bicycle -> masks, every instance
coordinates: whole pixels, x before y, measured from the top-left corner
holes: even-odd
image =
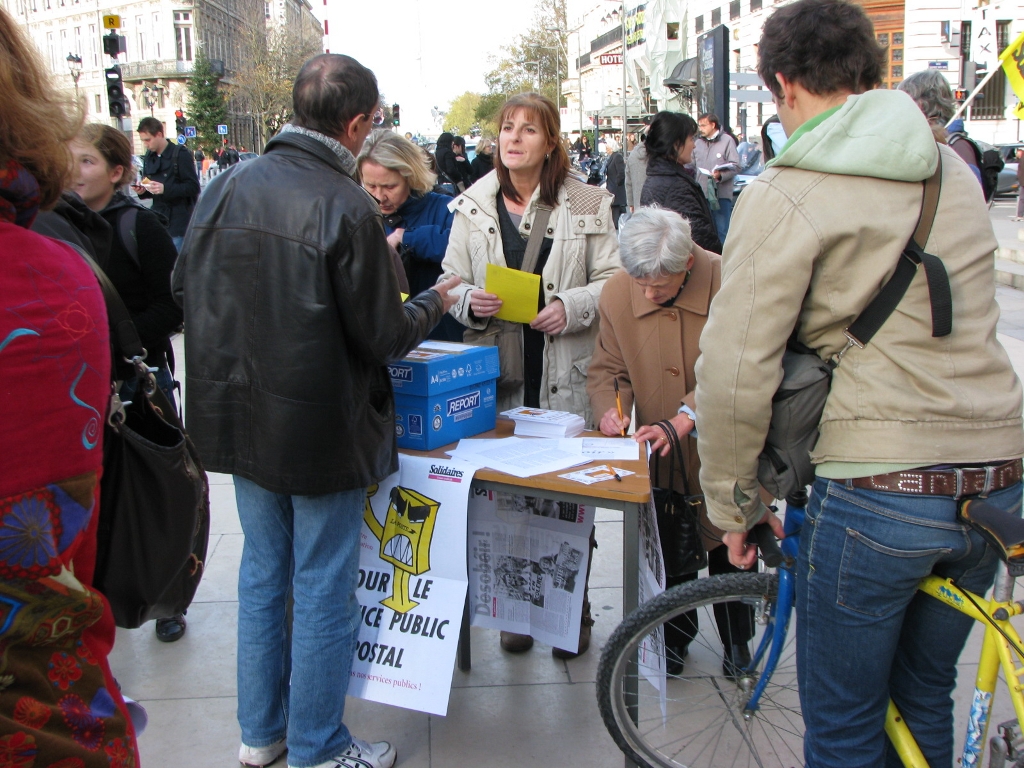
[[[797,686],[794,637],[789,632],[795,585],[795,565],[807,496],[803,491],[788,498],[784,526],[786,538],[777,543],[766,524],[752,531],[766,567],[777,568],[777,573],[753,572],[698,579],[663,592],[627,616],[611,636],[603,652],[597,678],[598,705],[608,731],[624,754],[640,766],[667,768],[732,765],[803,766],[803,725]],[[961,765],[980,767],[998,674],[1003,672],[1016,718],[1000,724],[991,742],[990,768],[1024,768],[1024,643],[1008,619],[1024,613],[1024,601],[1012,601],[1014,578],[1024,574],[1024,521],[972,499],[975,519],[968,520],[1002,557],[991,600],[960,589],[951,581],[934,575],[924,578],[917,588],[986,625]],[[727,630],[734,641],[734,628],[721,629],[714,608],[737,601],[752,608],[754,631],[748,647],[755,649],[748,664],[739,669],[725,660],[721,635]],[[890,701],[885,730],[907,768],[927,768],[927,763],[894,704]],[[683,660],[666,653],[660,634],[663,623],[697,611],[697,631]],[[662,676],[669,664],[683,665],[682,674]]]

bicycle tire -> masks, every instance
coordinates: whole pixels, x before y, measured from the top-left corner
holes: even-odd
[[[757,711],[745,714],[744,707],[768,652],[762,654],[757,670],[735,681],[723,672],[721,634],[712,608],[739,600],[763,611],[772,605],[778,592],[778,575],[749,573],[718,576],[688,582],[662,593],[627,616],[611,636],[602,653],[597,680],[598,706],[608,731],[623,753],[639,765],[651,768],[693,768],[752,765],[783,768],[803,765],[803,723],[797,689],[794,630],[792,623],[776,669],[763,694]],[[636,659],[639,646],[659,625],[690,610],[698,611],[698,633],[690,645],[681,676],[667,678],[665,716],[657,688],[636,671],[638,725],[629,716],[625,687],[630,659]],[[753,655],[768,627],[757,612],[750,649]]]

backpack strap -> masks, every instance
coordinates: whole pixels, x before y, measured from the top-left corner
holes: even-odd
[[[941,260],[923,250],[929,236],[936,213],[941,187],[942,161],[940,152],[938,165],[935,172],[924,184],[922,208],[917,227],[901,253],[895,272],[876,296],[844,332],[848,339],[847,345],[833,359],[837,366],[846,352],[853,346],[863,348],[881,327],[892,313],[907,291],[916,273],[918,265],[924,265],[929,291],[932,319],[932,337],[942,337],[951,334],[952,312],[951,292],[947,273]]]
[[[117,233],[122,245],[129,255],[135,266],[141,270],[136,229],[138,214],[138,208],[134,205],[129,205],[119,213]]]

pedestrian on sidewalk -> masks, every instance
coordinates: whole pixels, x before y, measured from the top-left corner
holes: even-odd
[[[375,75],[350,57],[324,53],[305,62],[293,85],[294,118],[267,145],[265,154],[213,180],[200,200],[173,277],[174,293],[185,309],[188,428],[209,470],[232,474],[245,543],[239,572],[238,659],[238,716],[242,739],[238,760],[249,766],[268,766],[287,750],[292,768],[391,768],[397,752],[387,741],[368,743],[352,736],[343,721],[351,665],[358,638],[360,607],[356,597],[360,534],[367,488],[398,470],[393,397],[386,366],[420,343],[454,303],[447,291],[460,281],[451,278],[402,303],[378,206],[355,180],[357,154],[370,130],[380,100]]]

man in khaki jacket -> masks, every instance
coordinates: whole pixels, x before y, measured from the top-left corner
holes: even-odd
[[[701,341],[695,400],[703,487],[711,520],[723,530],[733,563],[750,567],[756,556],[744,532],[768,514],[757,493],[757,468],[771,416],[771,399],[782,377],[781,357],[791,333],[825,359],[846,347],[844,331],[889,279],[921,213],[923,184],[941,163],[941,189],[935,221],[924,249],[943,261],[952,288],[952,334],[934,339],[926,275],[918,273],[893,314],[865,347],[849,349],[836,370],[813,455],[817,473],[800,542],[796,587],[798,680],[806,730],[804,748],[806,766],[877,766],[886,764],[884,722],[890,695],[931,765],[952,765],[952,692],[956,663],[973,621],[914,589],[921,578],[933,571],[981,594],[991,583],[997,562],[993,552],[957,519],[958,496],[985,495],[988,502],[1019,516],[1021,507],[1022,389],[996,336],[993,254],[996,244],[980,189],[967,166],[948,147],[936,145],[926,120],[909,97],[898,91],[876,90],[886,60],[863,9],[841,0],[802,0],[777,10],[765,24],[759,47],[759,73],[772,92],[789,141],[763,175],[746,189],[737,206],[722,261],[722,282]]]

